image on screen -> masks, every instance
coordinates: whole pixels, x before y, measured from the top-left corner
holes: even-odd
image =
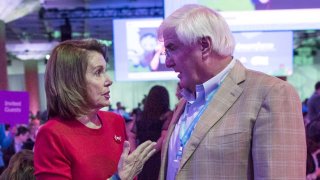
[[[113,21],[114,35],[114,51],[115,73],[115,81],[144,81],[167,80],[178,80],[177,75],[172,69],[168,69],[165,65],[165,56],[161,54],[164,50],[163,44],[157,40],[157,29],[163,19],[161,18],[142,18],[138,19],[116,19]],[[293,73],[293,31],[247,31],[239,32],[233,32],[236,42],[234,57],[242,62],[247,68],[263,72],[275,76],[287,76]]]
[[[245,67],[262,72],[275,76],[290,76],[293,72],[293,31],[272,31],[270,32],[237,32],[233,33],[236,41],[236,45],[234,55],[235,58],[240,60]]]
[[[139,19],[117,19],[113,20],[114,36],[114,47],[115,69],[115,77],[117,81],[141,81],[164,80],[177,80],[177,75],[173,70],[166,67],[165,62],[164,48],[163,43],[158,41],[157,34],[157,29],[162,21],[162,18],[143,18]]]
[[[251,31],[274,30],[295,30],[316,29],[320,29],[320,0],[244,0],[169,0],[164,0],[165,13],[165,17],[169,16],[173,11],[185,4],[201,4],[220,11],[221,15],[224,16],[232,31]]]

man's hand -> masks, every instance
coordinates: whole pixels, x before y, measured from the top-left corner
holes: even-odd
[[[124,147],[123,152],[120,158],[120,160],[118,166],[118,174],[121,180],[131,180],[142,171],[143,166],[146,161],[156,152],[155,147],[156,143],[151,141],[147,141],[138,146],[131,154],[129,154],[130,148],[130,143],[127,141],[124,142]]]

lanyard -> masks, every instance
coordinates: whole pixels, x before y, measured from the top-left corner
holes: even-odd
[[[212,99],[214,95],[217,91],[219,89],[219,85],[213,92],[211,92],[204,106],[202,107],[197,115],[186,130],[185,129],[187,116],[188,110],[188,104],[186,105],[186,109],[184,113],[184,118],[183,116],[182,122],[180,128],[179,134],[180,146],[176,156],[176,159],[181,159],[182,155],[183,149],[190,137],[193,131],[195,126],[199,120],[201,116],[208,106]]]

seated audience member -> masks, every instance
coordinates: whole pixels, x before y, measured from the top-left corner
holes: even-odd
[[[36,137],[36,133],[37,133],[40,126],[40,120],[38,119],[32,119],[30,122],[28,127],[30,132],[30,135],[26,142],[23,145],[23,149],[26,149],[33,150],[34,145]]]
[[[3,149],[3,157],[5,164],[5,166],[7,166],[11,157],[16,153],[20,152],[23,148],[23,144],[26,142],[29,137],[29,130],[27,127],[23,126],[19,126],[18,128],[17,126],[17,131],[14,137],[12,142],[8,148]]]
[[[35,180],[34,172],[33,153],[31,150],[24,149],[12,156],[12,158],[10,159],[8,167],[7,167],[1,175],[0,178],[0,180]]]

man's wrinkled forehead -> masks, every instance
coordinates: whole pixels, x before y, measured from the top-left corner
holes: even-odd
[[[163,32],[163,41],[165,45],[169,42],[173,42],[171,41],[175,42],[179,41],[179,39],[174,28],[167,28],[169,29],[165,29]]]

